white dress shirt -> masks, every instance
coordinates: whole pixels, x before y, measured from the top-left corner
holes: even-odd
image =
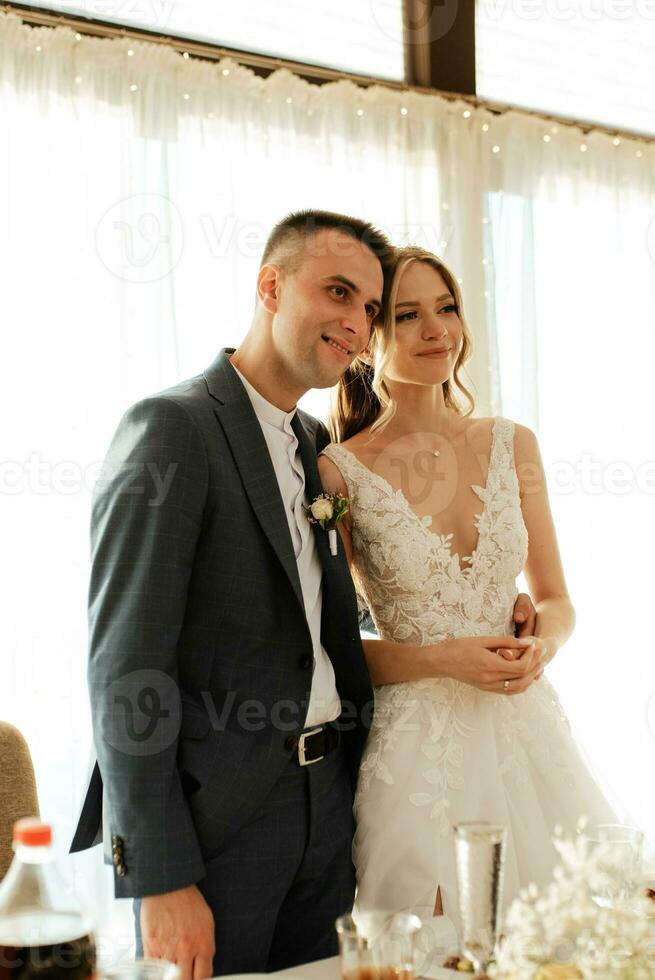
[[[314,662],[310,700],[305,723],[305,728],[337,719],[341,711],[333,666],[320,640],[322,607],[322,566],[316,545],[313,529],[302,509],[305,495],[305,479],[298,441],[291,425],[296,410],[286,413],[265,399],[233,364],[232,366],[245,386],[260,424],[276,475],[294,548],[307,621],[312,639]]]

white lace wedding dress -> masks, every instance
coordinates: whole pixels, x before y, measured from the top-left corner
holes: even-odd
[[[575,743],[555,690],[544,675],[523,694],[511,696],[484,692],[452,679],[430,679],[376,687],[374,721],[363,759],[355,805],[357,826],[353,852],[358,878],[357,908],[434,908],[437,886],[441,887],[444,912],[458,923],[453,825],[461,821],[491,821],[508,827],[505,878],[505,909],[523,886],[549,882],[556,859],[551,835],[557,823],[572,834],[582,813],[593,821],[616,822],[616,817],[592,778]],[[425,645],[451,638],[479,635],[512,635],[517,578],[526,560],[528,540],[520,506],[519,487],[514,465],[514,422],[498,416],[494,421],[486,487],[471,487],[484,503],[474,523],[479,533],[477,547],[462,569],[458,555],[451,553],[450,536],[430,532],[431,517],[419,518],[402,495],[341,445],[331,444],[323,451],[341,471],[349,490],[353,528],[353,570],[357,586],[367,604],[380,637],[402,643]]]

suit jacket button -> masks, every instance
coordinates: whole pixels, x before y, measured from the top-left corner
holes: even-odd
[[[298,745],[298,738],[292,735],[291,735],[286,738],[284,745],[287,750],[292,751],[296,749]]]
[[[307,670],[311,668],[313,664],[313,656],[309,654],[304,654],[299,657],[298,663],[303,670]]]

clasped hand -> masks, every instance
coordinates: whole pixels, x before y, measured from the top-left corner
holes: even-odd
[[[548,654],[546,641],[540,637],[481,636],[460,638],[447,641],[443,644],[446,675],[484,691],[508,695],[523,693],[542,675]]]

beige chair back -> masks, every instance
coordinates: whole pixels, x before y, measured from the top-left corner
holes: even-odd
[[[0,881],[4,878],[13,857],[12,842],[12,832],[15,821],[23,817],[39,815],[39,810],[35,776],[31,756],[25,739],[17,729],[8,723],[0,721]]]

